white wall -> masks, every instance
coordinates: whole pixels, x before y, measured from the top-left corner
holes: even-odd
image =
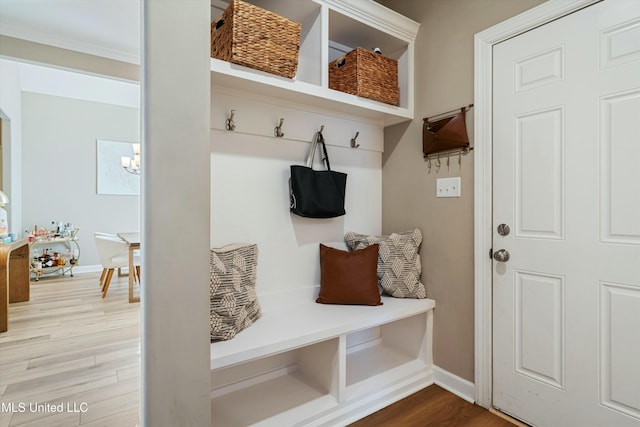
[[[23,159],[21,169],[23,200],[22,232],[36,225],[50,227],[52,221],[70,222],[80,230],[78,236],[81,249],[79,266],[100,265],[92,235],[94,231],[111,232],[136,231],[140,229],[140,196],[99,195],[96,191],[96,139],[122,141],[140,141],[139,109],[51,95],[22,92],[22,147]]]
[[[95,231],[115,232],[140,229],[139,196],[96,196],[96,162],[95,139],[111,139],[127,141],[139,141],[139,110],[140,100],[138,83],[101,77],[4,59],[0,59],[0,109],[3,114],[3,190],[11,198],[7,207],[10,229],[22,238],[25,229],[32,229],[34,225],[50,227],[52,220],[71,222],[80,229],[81,266],[97,266],[99,262],[91,235]]]
[[[348,231],[367,233],[380,233],[382,220],[381,215],[383,128],[378,125],[344,117],[338,117],[331,112],[294,107],[278,100],[260,98],[255,96],[250,101],[245,94],[228,90],[214,94],[215,103],[212,107],[211,162],[211,243],[216,247],[236,242],[257,243],[259,248],[257,282],[257,291],[263,293],[319,285],[319,242],[345,249],[344,234]],[[304,163],[312,138],[321,125],[325,126],[324,133],[332,169],[348,174],[346,191],[345,216],[331,219],[312,219],[299,217],[289,212],[288,180],[290,175],[290,165]],[[226,131],[224,125],[231,109],[235,109],[236,131]],[[274,129],[280,118],[284,118],[283,129],[285,135],[282,139],[273,137]],[[359,149],[350,148],[349,141],[358,132]],[[317,168],[321,168],[319,150],[315,156]]]
[[[22,228],[22,195],[20,173],[20,168],[13,166],[21,164],[22,152],[21,144],[22,136],[22,111],[18,64],[14,62],[0,59],[0,109],[4,115],[3,132],[3,153],[2,160],[3,186],[2,190],[9,198],[10,202],[5,208],[8,213],[10,231],[18,234]]]

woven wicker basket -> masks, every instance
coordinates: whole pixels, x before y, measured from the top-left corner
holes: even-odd
[[[362,48],[357,48],[329,64],[329,88],[340,91],[393,105],[399,105],[397,60],[392,59]]]
[[[300,24],[283,17],[277,14],[239,0],[233,0],[221,16],[211,23],[211,57],[284,77],[293,78],[297,70],[301,28]]]

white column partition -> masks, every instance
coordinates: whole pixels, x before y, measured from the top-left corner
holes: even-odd
[[[210,242],[210,152],[209,148],[210,120],[210,73],[209,46],[210,0],[144,0],[143,4],[142,101],[142,293],[142,404],[141,417],[143,426],[208,426],[210,417],[210,371],[208,262]]]

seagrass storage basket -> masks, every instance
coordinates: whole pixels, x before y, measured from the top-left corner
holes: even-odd
[[[329,88],[370,99],[393,105],[398,105],[399,97],[397,61],[374,52],[361,48],[357,48],[329,64]]]
[[[272,12],[239,0],[233,0],[220,17],[211,23],[211,57],[284,77],[293,78],[297,70],[301,28],[301,24],[290,20]]]

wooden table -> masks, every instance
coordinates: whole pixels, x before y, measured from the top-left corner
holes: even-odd
[[[134,255],[134,251],[140,249],[141,245],[140,238],[140,232],[127,232],[123,233],[117,233],[120,238],[124,240],[127,244],[129,249],[128,272],[129,290],[129,302],[140,302],[140,297],[134,297],[133,286],[134,288],[134,276],[135,272]]]
[[[8,330],[8,319],[9,303],[29,301],[29,283],[30,261],[28,239],[22,239],[8,244],[0,244],[0,332],[4,332]]]

